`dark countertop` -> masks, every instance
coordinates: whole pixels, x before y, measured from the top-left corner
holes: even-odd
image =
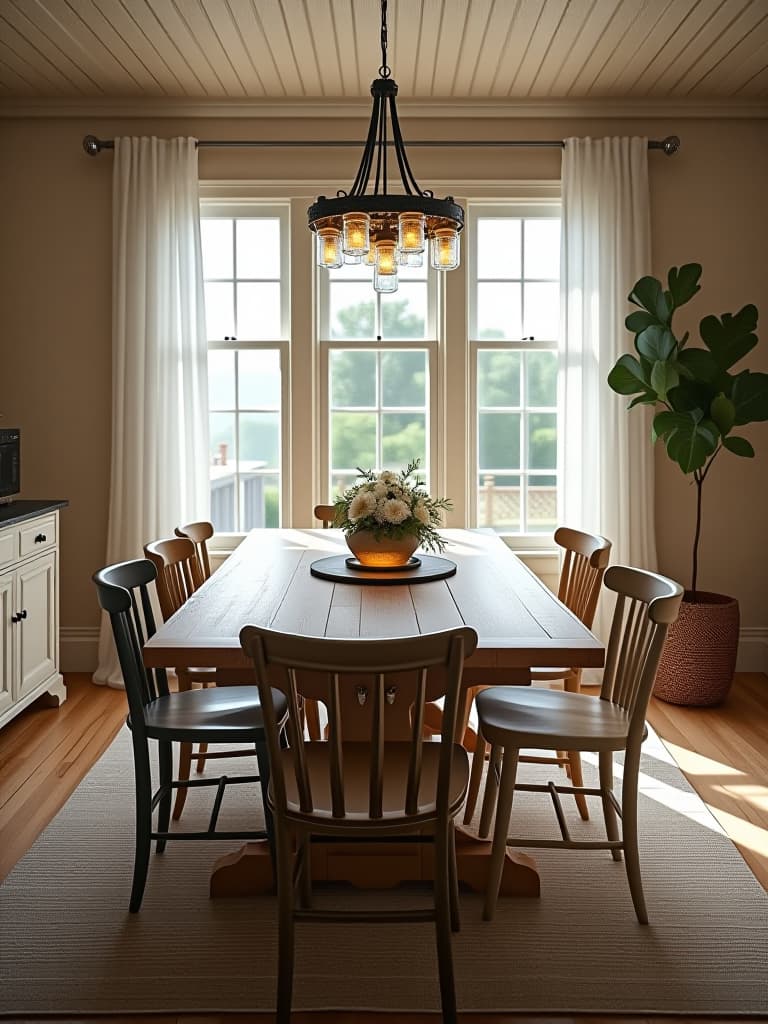
[[[0,528],[42,515],[70,505],[67,499],[43,499],[39,500],[17,499],[9,503],[0,505]]]

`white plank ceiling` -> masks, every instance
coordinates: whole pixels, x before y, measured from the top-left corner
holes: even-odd
[[[610,100],[751,102],[768,99],[768,0],[389,0],[389,60],[403,100],[487,101]],[[378,0],[0,0],[0,101],[81,100],[297,101],[359,100],[365,97],[380,65]]]

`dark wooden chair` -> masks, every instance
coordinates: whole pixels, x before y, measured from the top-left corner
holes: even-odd
[[[331,504],[316,504],[313,511],[315,517],[322,522],[323,529],[330,528],[333,524],[335,513],[334,506]]]
[[[270,838],[272,832],[266,795],[269,776],[269,763],[259,695],[255,685],[170,692],[165,669],[145,669],[142,660],[142,645],[156,631],[148,587],[156,578],[156,568],[150,560],[140,559],[106,567],[93,575],[101,608],[109,614],[128,701],[128,725],[132,734],[136,809],[135,858],[129,908],[133,914],[139,910],[145,889],[152,841],[156,843],[156,854],[162,854],[169,839],[202,840],[245,840]],[[172,743],[250,743],[258,761],[259,774],[195,780],[173,778]],[[267,828],[229,831],[217,830],[217,819],[227,784],[260,782]],[[172,792],[199,786],[216,787],[216,795],[208,829],[196,832],[170,831]],[[276,692],[271,710],[278,729],[288,713],[284,697]],[[159,766],[159,786],[154,792],[150,767],[150,741],[156,741]],[[154,810],[158,810],[156,828],[152,826]]]
[[[463,661],[476,648],[477,636],[470,627],[394,640],[339,640],[286,634],[248,625],[239,633],[243,648],[254,661],[261,697],[272,769],[268,798],[274,821],[279,915],[277,1022],[287,1024],[291,1013],[295,920],[373,921],[431,921],[435,923],[443,1022],[457,1021],[450,932],[460,927],[453,822],[464,801],[469,775],[468,753],[454,741],[460,704]],[[434,844],[435,875],[433,908],[371,912],[312,909],[310,847],[312,836],[356,837],[385,842],[390,837],[406,836]],[[300,707],[304,697],[322,701],[329,713],[328,739],[324,742],[305,742]],[[441,743],[423,741],[422,728],[425,702],[445,696]],[[284,694],[289,706],[288,747],[280,747],[278,710],[273,703],[273,687]],[[295,907],[294,886],[300,891],[299,908]],[[345,741],[345,724],[354,738]],[[403,737],[393,724],[400,721]]]

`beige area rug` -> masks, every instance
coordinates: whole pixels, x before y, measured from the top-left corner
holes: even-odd
[[[542,898],[502,900],[494,923],[481,921],[481,896],[462,893],[462,931],[454,937],[458,1004],[466,1011],[683,1013],[731,1015],[768,1014],[768,898],[660,743],[651,736],[643,763],[641,814],[643,872],[651,926],[636,924],[622,863],[614,863],[607,852],[539,851]],[[132,769],[128,736],[125,729],[0,889],[0,1013],[4,1016],[51,1014],[256,1011],[274,1008],[276,920],[274,898],[210,900],[208,878],[211,862],[228,844],[171,844],[163,857],[152,857],[148,887],[140,914],[127,914],[133,843]],[[298,925],[295,1009],[436,1010],[439,1005],[432,925],[343,926],[307,923]],[[517,830],[550,828],[551,806],[547,798],[528,794],[516,798]],[[321,897],[337,903],[391,905],[422,898],[421,890],[363,894],[340,888]],[[227,814],[233,822],[250,817],[257,787],[238,787]],[[192,826],[211,794],[191,793],[183,821]],[[596,830],[600,811],[595,805],[594,821],[583,826],[572,812],[573,833],[588,835]],[[542,773],[542,768],[526,766],[526,774]],[[242,773],[243,758],[231,765]]]

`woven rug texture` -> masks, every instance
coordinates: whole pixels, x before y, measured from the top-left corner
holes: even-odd
[[[768,1015],[768,897],[654,734],[644,746],[640,803],[641,857],[650,926],[636,923],[623,866],[606,852],[535,851],[543,891],[540,899],[501,899],[494,922],[481,921],[482,896],[461,892],[461,931],[453,939],[459,1010],[558,1013]],[[129,735],[125,728],[0,888],[0,1015],[257,1011],[274,1009],[277,931],[275,897],[211,900],[207,893],[213,859],[241,844],[171,843],[163,857],[152,856],[144,904],[137,916],[127,913],[133,854],[133,774]],[[418,924],[344,925],[298,924],[294,1009],[439,1010],[433,925]],[[340,885],[317,896],[331,906],[397,906],[429,901],[429,891],[418,887],[362,893]],[[520,794],[514,800],[512,832],[557,836],[551,804],[546,795]],[[260,818],[258,786],[239,786],[229,791],[221,821],[242,825]],[[186,829],[205,822],[213,790],[192,790],[181,823]],[[574,838],[603,835],[599,800],[590,800],[592,821],[583,823],[564,797]],[[559,770],[526,764],[520,771],[530,782]],[[226,764],[232,774],[244,773],[247,760],[210,762],[208,772]],[[584,763],[588,782],[596,777],[594,758]]]

